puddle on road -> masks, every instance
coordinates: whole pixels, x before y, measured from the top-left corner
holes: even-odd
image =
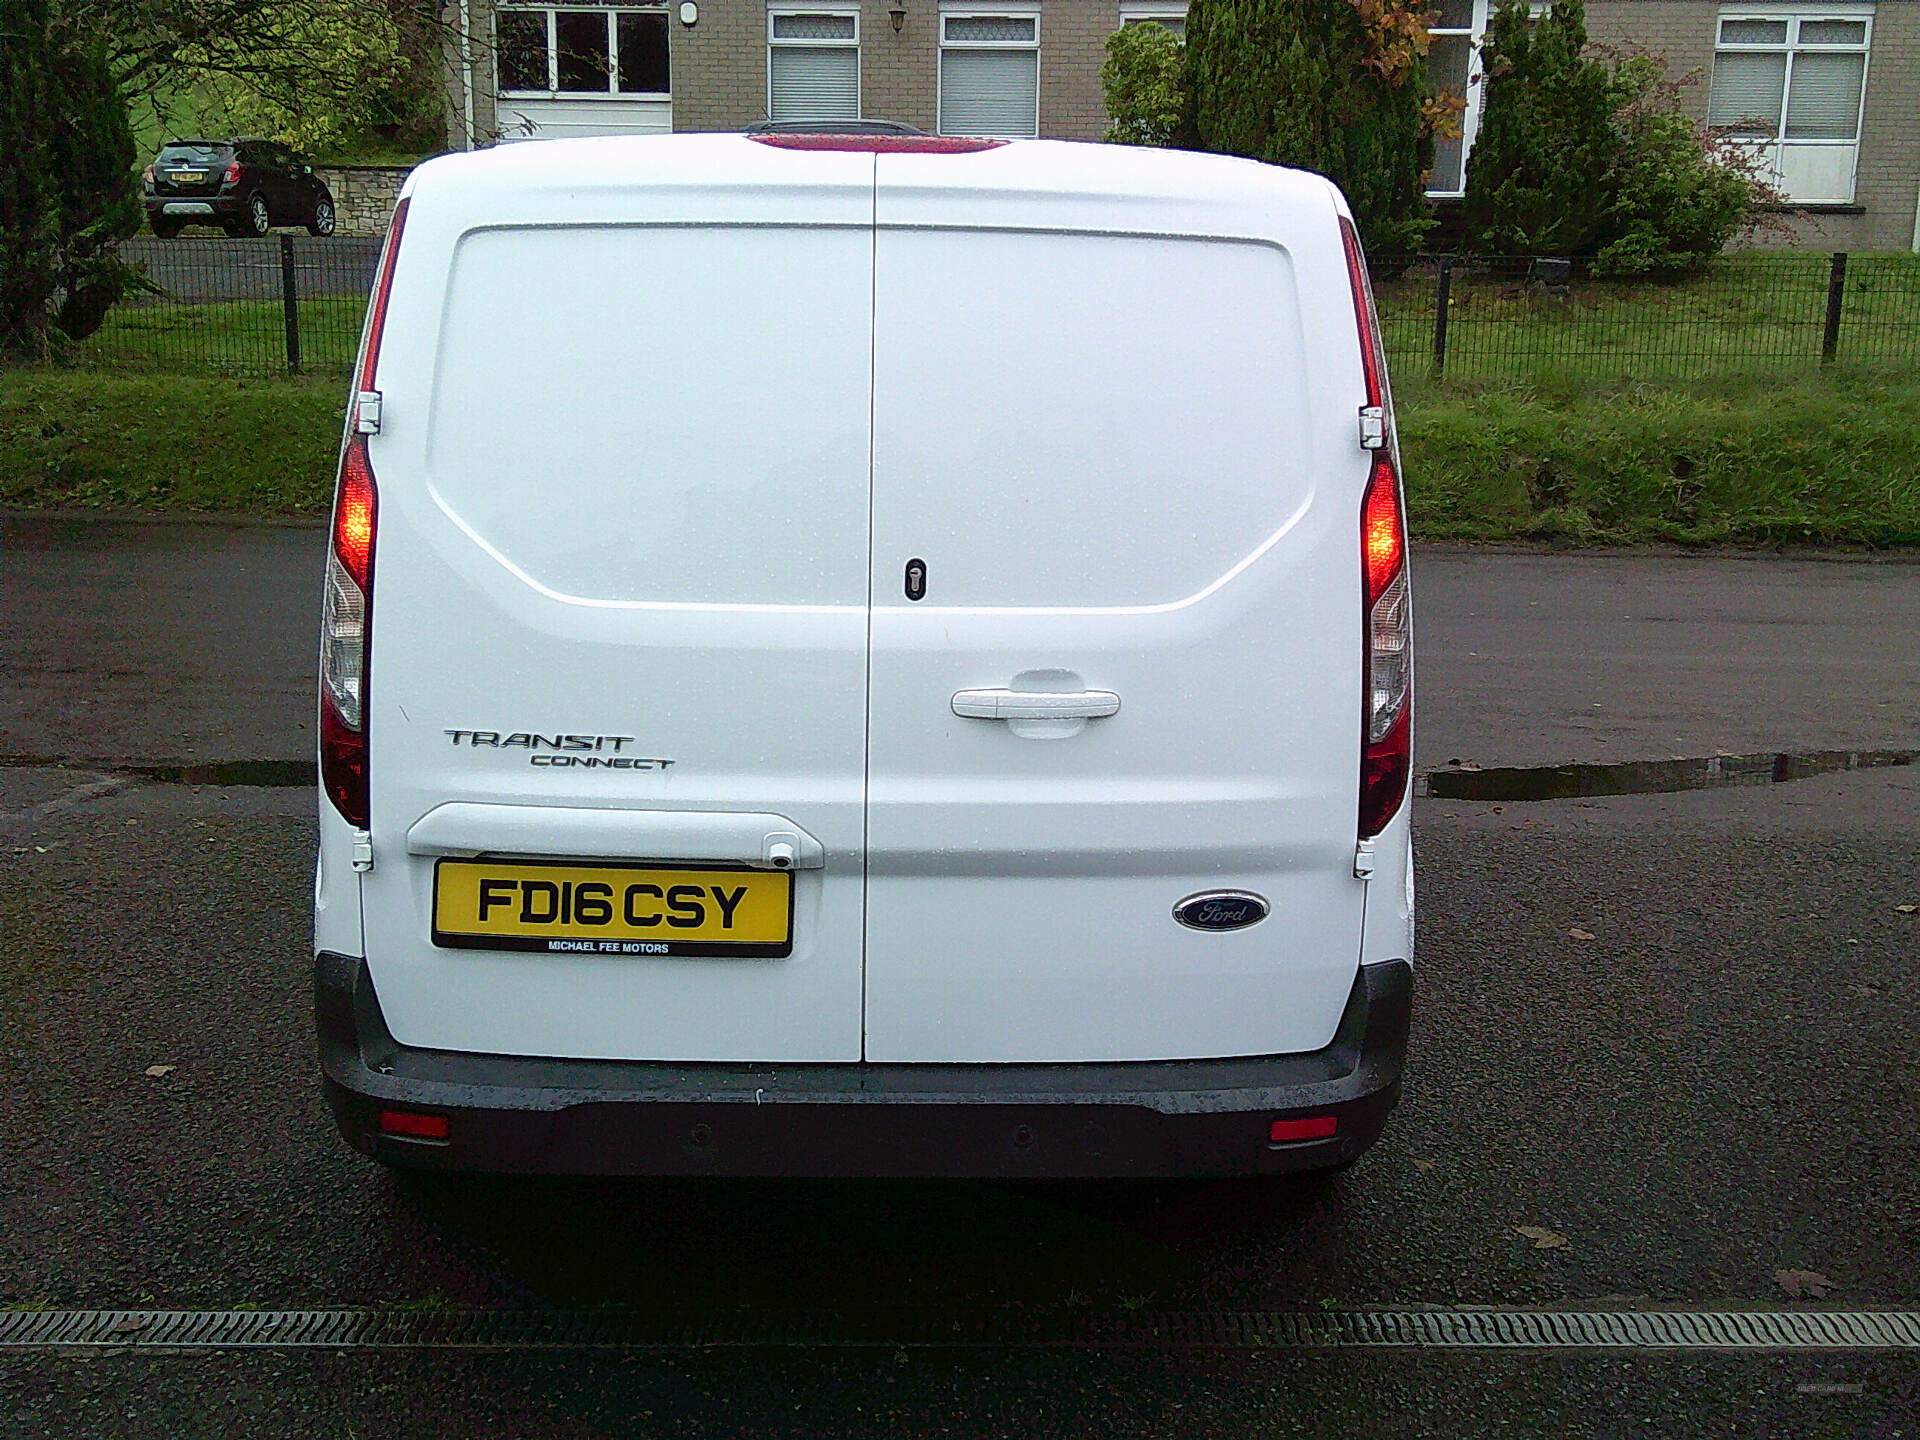
[[[1426,773],[1416,781],[1416,793],[1433,798],[1470,801],[1518,802],[1621,795],[1670,793],[1733,786],[1775,784],[1850,770],[1913,765],[1920,757],[1920,752],[1900,750],[1816,750],[1599,764],[1491,768],[1453,767]]]

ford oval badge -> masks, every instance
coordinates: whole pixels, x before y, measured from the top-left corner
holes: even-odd
[[[1203,892],[1185,898],[1173,907],[1173,917],[1183,925],[1199,930],[1222,931],[1244,928],[1263,920],[1271,910],[1264,898],[1248,892],[1227,890]]]

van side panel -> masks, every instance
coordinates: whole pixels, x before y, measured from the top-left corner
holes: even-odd
[[[370,452],[380,489],[370,691],[374,864],[364,883],[370,972],[394,1036],[404,1044],[447,1050],[596,1059],[841,1062],[860,1058],[871,297],[870,185],[793,200],[769,188],[764,223],[645,223],[646,212],[702,202],[651,197],[637,180],[625,190],[477,197],[472,225],[417,199],[396,284],[395,316],[433,315],[431,327],[395,327],[382,360],[383,426]],[[586,954],[451,947],[432,939],[436,858],[479,851],[503,860],[754,864],[787,821],[826,861],[794,873],[793,951],[784,958]],[[846,213],[834,223],[797,223],[808,205]],[[556,218],[500,225],[491,216],[515,208]],[[713,812],[744,812],[761,826],[702,823]],[[598,207],[587,224],[567,219],[582,204]]]
[[[866,1056],[876,1062],[1076,1062],[1265,1055],[1325,1046],[1354,985],[1366,885],[1353,877],[1361,658],[1357,507],[1365,467],[1353,425],[1351,313],[1333,345],[1303,317],[1301,273],[1341,280],[1331,202],[1291,224],[1310,238],[1312,270],[1244,215],[1239,236],[1117,233],[1126,222],[1163,221],[1150,207],[1124,207],[1104,234],[1085,196],[1050,217],[1043,197],[1019,196],[1002,229],[991,192],[972,197],[973,222],[955,221],[952,196],[921,212],[910,190],[890,194],[885,156],[877,206],[873,624]],[[1067,722],[962,718],[953,696],[974,688],[1117,695],[1118,714]],[[1182,899],[1211,888],[1251,891],[1272,906],[1268,919],[1231,932],[1188,929],[1172,913]],[[925,562],[925,599],[902,593],[907,559]]]

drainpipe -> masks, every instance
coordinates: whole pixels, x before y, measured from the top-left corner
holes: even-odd
[[[460,0],[459,11],[460,23],[463,133],[463,150],[475,149],[473,61],[470,28],[469,0]]]

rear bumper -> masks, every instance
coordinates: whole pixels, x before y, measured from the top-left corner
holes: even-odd
[[[206,222],[237,217],[243,212],[242,197],[237,193],[223,193],[215,195],[148,195],[144,200],[149,219],[173,219]]]
[[[1334,1040],[1312,1053],[1223,1060],[1045,1065],[727,1065],[557,1060],[413,1049],[392,1039],[362,959],[322,953],[316,961],[316,1014],[324,1088],[343,1134],[357,1149],[388,1163],[421,1168],[563,1174],[1062,1178],[1141,1178],[1302,1171],[1341,1165],[1372,1145],[1397,1099],[1408,1034],[1413,972],[1404,960],[1361,966]],[[390,1107],[447,1116],[449,1139],[432,1142],[381,1135],[377,1116]],[[1328,1140],[1270,1145],[1270,1121],[1304,1114],[1337,1116],[1338,1128]]]

